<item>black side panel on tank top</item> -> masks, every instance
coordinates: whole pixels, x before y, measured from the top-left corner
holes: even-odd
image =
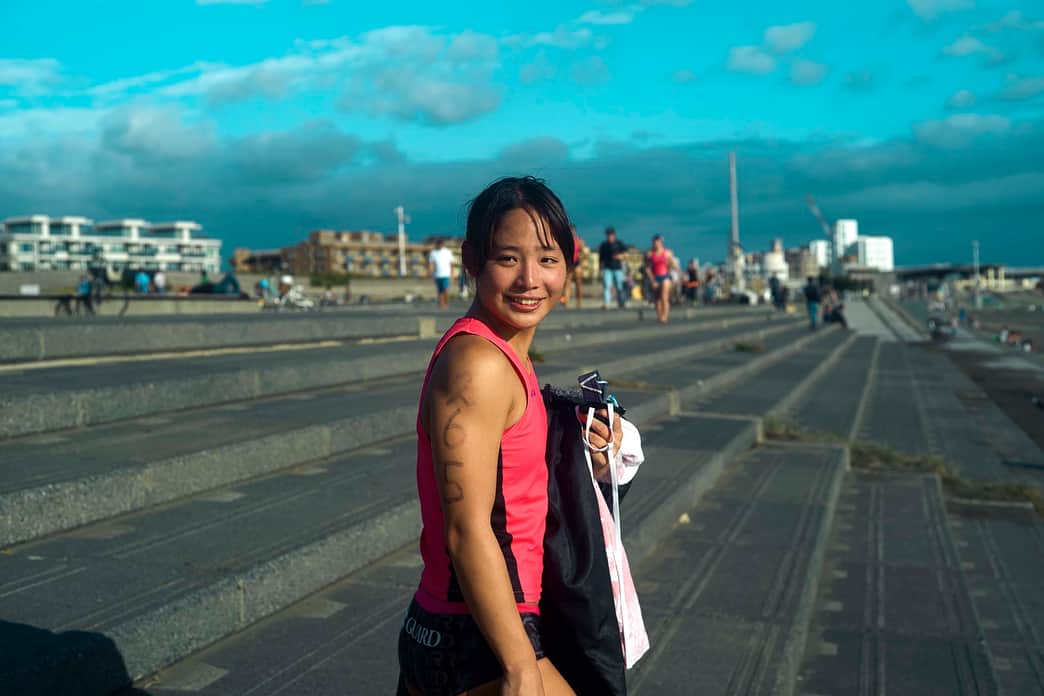
[[[597,502],[580,440],[581,429],[574,410],[580,396],[547,386],[543,391],[549,421],[546,459],[549,470],[548,513],[544,544],[544,564],[540,607],[542,643],[546,654],[579,696],[597,695],[626,696],[625,666]],[[621,495],[627,487],[620,487]]]

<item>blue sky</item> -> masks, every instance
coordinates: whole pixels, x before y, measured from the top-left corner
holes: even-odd
[[[777,235],[790,247],[815,239],[819,228],[804,205],[811,193],[829,218],[857,217],[864,233],[893,235],[899,265],[968,258],[972,239],[981,239],[984,260],[1044,264],[1044,9],[1039,3],[983,0],[901,0],[858,3],[542,0],[519,3],[364,3],[353,0],[181,0],[115,1],[4,0],[0,7],[0,217],[29,214],[196,219],[231,246],[285,246],[317,227],[394,229],[393,207],[402,202],[412,214],[411,236],[460,233],[464,203],[489,180],[507,174],[533,173],[547,178],[590,243],[611,223],[635,245],[662,231],[681,257],[722,258],[728,227],[727,151],[736,150],[740,164],[742,241],[748,249],[764,248]]]

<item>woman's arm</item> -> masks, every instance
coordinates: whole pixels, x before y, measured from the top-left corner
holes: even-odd
[[[498,454],[503,431],[519,419],[526,408],[526,394],[512,366],[498,348],[479,337],[464,335],[450,341],[440,355],[432,371],[423,422],[430,439],[443,510],[447,548],[468,607],[505,671],[505,682],[540,680],[536,657],[520,619],[503,554],[492,529],[490,519],[496,491]]]

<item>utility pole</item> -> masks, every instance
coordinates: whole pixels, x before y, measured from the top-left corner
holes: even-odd
[[[405,247],[406,243],[405,230],[405,224],[411,220],[401,204],[394,209],[397,217],[398,227],[398,233],[399,273],[400,277],[406,277],[406,268]]]
[[[731,215],[731,235],[729,247],[729,259],[732,273],[731,284],[731,289],[741,293],[745,288],[744,267],[744,261],[739,239],[738,199],[736,163],[736,156],[734,151],[729,151],[729,158],[730,197]]]
[[[729,156],[730,192],[731,214],[731,248],[733,251],[738,250],[739,246],[738,198],[737,193],[736,158],[735,152],[730,151]]]
[[[973,251],[973,271],[975,276],[974,297],[974,305],[977,310],[981,310],[982,305],[981,301],[980,282],[980,265],[979,244],[978,240],[972,241]]]

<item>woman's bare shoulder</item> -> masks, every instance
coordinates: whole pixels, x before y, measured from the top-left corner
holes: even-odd
[[[435,387],[465,379],[476,385],[501,391],[505,379],[513,376],[514,370],[507,356],[495,345],[481,336],[470,334],[461,334],[451,338],[444,347],[432,371],[432,383]]]

